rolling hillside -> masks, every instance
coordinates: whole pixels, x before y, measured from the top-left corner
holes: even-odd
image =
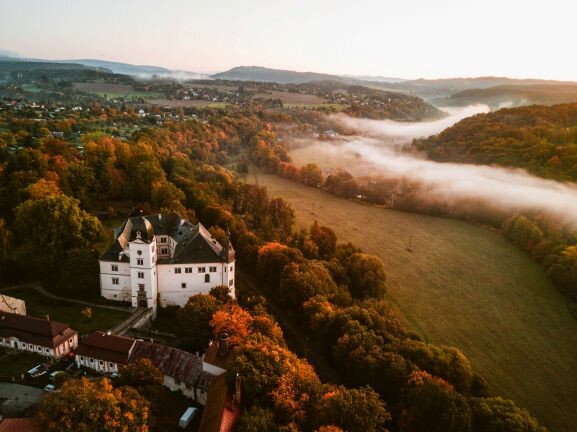
[[[539,84],[535,85],[508,85],[498,86],[482,89],[474,89],[462,91],[454,94],[447,98],[438,99],[433,101],[436,105],[449,106],[464,106],[474,104],[486,104],[493,108],[510,107],[538,104],[549,105],[564,103],[577,102],[577,84],[572,85],[564,84],[553,85],[549,84]]]
[[[333,81],[347,83],[362,83],[363,81],[353,78],[346,78],[335,75],[317,73],[313,72],[300,72],[288,70],[282,70],[256,66],[239,66],[223,72],[212,75],[212,78],[217,79],[239,81],[274,82],[284,84],[297,84],[320,81]]]
[[[251,173],[249,179],[267,187],[271,196],[281,196],[294,207],[298,225],[309,227],[315,220],[334,229],[340,240],[353,242],[369,253],[379,255],[385,263],[389,289],[388,298],[402,313],[405,320],[419,333],[431,342],[456,346],[468,356],[476,370],[486,377],[493,392],[513,399],[533,412],[552,431],[573,431],[577,421],[577,383],[571,378],[577,368],[577,323],[568,312],[566,300],[548,283],[541,267],[530,260],[526,254],[498,234],[463,222],[393,211],[359,204],[335,197],[323,191],[292,182],[273,175]]]

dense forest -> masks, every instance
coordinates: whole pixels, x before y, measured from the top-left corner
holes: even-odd
[[[205,224],[217,239],[222,239],[229,228],[241,271],[249,275],[263,294],[239,290],[239,304],[219,293],[194,297],[176,314],[174,323],[202,330],[183,335],[190,350],[206,344],[209,336],[228,330],[238,354],[228,368],[231,381],[237,372],[243,377],[244,411],[239,431],[474,431],[544,431],[525,409],[489,393],[483,378],[475,374],[465,356],[455,348],[428,344],[404,326],[383,298],[387,287],[382,261],[349,244],[341,244],[331,229],[315,224],[308,230],[293,231],[294,213],[285,200],[268,198],[265,188],[241,183],[224,165],[236,162],[241,173],[246,164],[240,152],[250,148],[250,158],[281,170],[291,167],[286,151],[275,142],[275,129],[290,119],[298,130],[307,130],[307,118],[317,113],[293,115],[250,109],[232,111],[198,110],[187,119],[154,121],[149,124],[132,110],[94,106],[44,121],[19,116],[17,108],[2,112],[0,156],[0,268],[3,280],[39,277],[54,292],[85,298],[98,296],[98,253],[105,248],[111,234],[102,222],[126,218],[135,207],[148,212],[176,212]],[[342,383],[322,382],[310,363],[294,354],[267,308],[267,297],[277,302],[293,317],[327,359]],[[297,172],[303,182],[316,186],[319,173],[312,165]],[[123,140],[105,131],[122,124],[139,126]],[[52,421],[56,396],[48,398],[44,409],[40,410],[40,421]],[[64,395],[99,391],[82,381],[79,389],[70,384]],[[131,399],[140,400],[134,393],[128,392]],[[124,398],[120,389],[114,397]]]
[[[501,166],[523,168],[538,176],[563,181],[577,181],[577,104],[563,104],[550,107],[544,106],[530,106],[499,110],[495,112],[473,116],[465,119],[435,136],[422,140],[415,141],[415,146],[420,150],[425,151],[430,159],[443,162],[454,162],[480,164],[495,164]]]

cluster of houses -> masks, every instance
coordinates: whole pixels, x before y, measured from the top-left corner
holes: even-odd
[[[201,356],[158,343],[97,331],[79,341],[78,333],[66,324],[45,319],[5,312],[0,312],[0,346],[26,352],[35,353],[55,359],[74,355],[77,366],[87,368],[103,374],[118,373],[121,368],[140,359],[149,359],[164,375],[164,385],[172,391],[180,390],[184,395],[202,405],[206,403],[208,392],[215,379],[226,372],[225,365],[231,354],[228,344],[228,335],[223,333],[216,342],[210,344],[206,353]]]

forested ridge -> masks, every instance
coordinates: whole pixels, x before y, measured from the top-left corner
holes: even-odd
[[[426,153],[429,158],[437,161],[479,164],[493,164],[508,167],[523,168],[538,176],[563,181],[577,181],[577,104],[564,104],[552,106],[529,106],[501,110],[485,114],[479,114],[465,119],[435,136],[414,142],[415,146]]]

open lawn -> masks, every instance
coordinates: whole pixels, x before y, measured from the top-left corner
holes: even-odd
[[[206,100],[181,100],[159,99],[150,99],[148,102],[152,104],[161,106],[166,107],[175,108],[184,107],[207,108],[225,108],[227,104],[226,102],[214,102]]]
[[[285,104],[295,104],[299,105],[318,104],[324,104],[328,102],[327,100],[321,97],[315,95],[278,91],[270,91],[256,94],[253,98],[272,99],[279,99]]]
[[[152,98],[158,98],[163,96],[157,92],[151,92],[135,91],[131,85],[121,84],[91,83],[74,83],[74,87],[84,92],[96,94],[103,97],[114,98],[118,98],[122,97],[126,99],[143,98],[147,99]]]
[[[258,173],[251,167],[252,172],[246,179],[267,187],[271,196],[278,196],[287,200],[294,208],[298,224],[308,228],[315,220],[334,229],[341,241],[351,241],[368,253],[377,255],[383,260],[388,280],[388,299],[399,311],[408,324],[430,342],[455,346],[463,351],[471,361],[475,369],[487,379],[493,392],[512,399],[530,410],[552,431],[577,431],[577,381],[574,377],[577,370],[577,321],[569,314],[567,302],[552,286],[546,278],[541,267],[529,259],[527,255],[497,233],[459,221],[394,211],[356,203],[335,197],[326,192],[283,179],[274,175]],[[408,250],[410,239],[412,251]]]
[[[66,303],[56,300],[49,299],[31,288],[22,288],[17,290],[13,290],[8,293],[11,296],[25,300],[27,313],[28,315],[45,318],[47,315],[52,320],[66,323],[81,334],[87,334],[96,330],[100,330],[104,331],[112,328],[128,316],[128,312],[92,307],[92,318],[88,322],[81,314],[81,310],[86,306],[70,303]]]

